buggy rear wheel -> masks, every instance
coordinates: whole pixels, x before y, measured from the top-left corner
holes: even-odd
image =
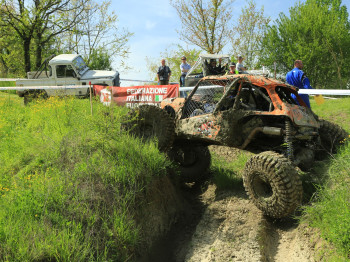
[[[293,213],[300,204],[302,200],[302,183],[296,170],[288,160],[284,156],[274,152],[264,152],[252,157],[246,164],[243,177],[244,186],[248,195],[255,205],[266,215],[275,218],[280,218],[285,217]]]
[[[319,155],[319,156],[323,157],[324,153],[329,154],[335,154],[339,148],[349,136],[349,135],[343,128],[336,124],[326,120],[320,120],[320,125],[319,134],[320,136],[322,149],[320,149],[324,152]]]
[[[175,133],[174,126],[174,122],[170,115],[164,110],[156,106],[148,105],[141,105],[141,106],[132,110],[128,115],[128,120],[123,124],[124,128],[137,137],[141,138],[145,141],[156,139],[158,140],[158,146],[159,150],[163,151],[167,151],[172,145],[174,139]]]

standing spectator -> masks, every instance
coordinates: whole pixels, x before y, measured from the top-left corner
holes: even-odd
[[[301,60],[295,60],[294,65],[294,69],[293,69],[286,74],[286,80],[288,84],[295,86],[300,89],[312,89],[309,79],[307,78],[305,74],[301,69],[303,68],[303,64]],[[310,108],[310,104],[309,97],[307,94],[300,94],[300,96],[308,107]],[[292,96],[297,103],[299,104],[299,103],[294,95],[292,93]]]
[[[185,84],[185,78],[187,73],[190,69],[191,67],[186,61],[186,57],[184,56],[181,58],[182,62],[180,65],[181,74],[180,81],[180,86],[184,86]]]
[[[228,73],[228,75],[231,75],[236,74],[236,64],[233,62],[232,62],[229,67],[230,67],[230,69]]]
[[[161,65],[158,69],[157,76],[158,84],[161,85],[167,85],[169,84],[169,80],[171,75],[171,71],[169,67],[165,65],[165,59],[162,59],[161,61]]]
[[[240,56],[239,55],[238,60],[236,67],[239,73],[240,74],[244,74],[247,69],[248,68],[244,67],[243,62],[243,58],[244,57]]]

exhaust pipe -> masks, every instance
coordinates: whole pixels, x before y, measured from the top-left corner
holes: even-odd
[[[266,127],[257,127],[251,131],[251,132],[244,142],[240,148],[241,150],[245,149],[248,145],[254,138],[257,134],[258,133],[260,132],[267,135],[278,136],[282,136],[284,132],[282,128],[270,127],[264,126]]]

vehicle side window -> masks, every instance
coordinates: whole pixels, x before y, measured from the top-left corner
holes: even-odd
[[[274,109],[273,104],[267,93],[267,91],[263,88],[246,83],[240,92],[239,99],[239,104],[242,109],[252,110],[257,111],[273,111]]]
[[[276,87],[276,89],[275,89],[277,93],[280,98],[284,103],[293,104],[297,104],[295,100],[292,98],[291,93],[292,92],[288,91],[289,90],[283,87]]]
[[[57,67],[56,65],[56,70],[57,78],[74,77],[76,75],[71,65],[58,65]]]

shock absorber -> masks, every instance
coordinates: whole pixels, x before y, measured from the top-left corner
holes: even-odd
[[[289,159],[292,163],[293,161],[293,156],[294,152],[293,148],[292,137],[291,132],[292,134],[292,127],[291,123],[289,119],[286,119],[285,124],[286,135],[285,136],[285,141],[287,149],[286,153],[287,155],[288,161]]]

